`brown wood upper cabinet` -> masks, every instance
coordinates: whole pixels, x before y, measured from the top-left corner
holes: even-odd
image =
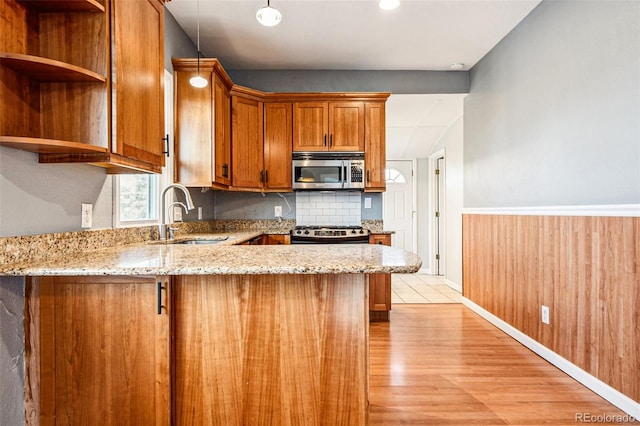
[[[231,81],[216,59],[200,59],[200,75],[209,81],[206,88],[195,88],[189,84],[189,79],[197,74],[197,60],[173,58],[175,93],[175,181],[188,186],[193,186],[227,188],[231,182],[231,99],[230,95]]]
[[[386,165],[386,149],[385,136],[386,132],[385,117],[385,102],[367,102],[365,105],[365,176],[365,191],[378,192],[385,191],[386,187],[385,171]]]
[[[38,153],[40,163],[81,162],[106,167],[110,173],[145,172],[160,172],[164,161],[164,99],[163,90],[164,46],[163,39],[164,9],[161,0],[126,1],[122,0],[30,1],[6,0],[0,3],[0,21],[12,23],[0,27],[0,80],[12,90],[0,90],[0,145]]]
[[[365,151],[365,104],[361,101],[337,101],[333,102],[293,102],[293,151],[309,152],[314,151]]]
[[[232,187],[237,190],[258,191],[262,189],[264,181],[263,127],[263,103],[258,100],[238,94],[232,94]]]
[[[290,102],[262,102],[263,93],[246,88],[235,86],[232,93],[232,189],[242,191],[291,191],[292,106]]]

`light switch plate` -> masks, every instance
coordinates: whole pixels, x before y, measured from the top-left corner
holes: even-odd
[[[365,209],[369,209],[372,208],[372,203],[371,198],[366,197],[364,200],[364,207]]]
[[[282,206],[275,206],[274,211],[275,218],[276,217],[282,217]]]
[[[91,228],[92,226],[92,211],[93,205],[88,203],[82,203],[81,212],[81,227],[84,228]]]

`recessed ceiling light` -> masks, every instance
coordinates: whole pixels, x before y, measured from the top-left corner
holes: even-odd
[[[460,70],[464,69],[465,64],[463,63],[455,63],[453,64],[452,64],[448,67],[452,70]]]
[[[400,5],[400,0],[379,0],[378,4],[379,8],[380,8],[384,10],[392,10],[396,8]]]

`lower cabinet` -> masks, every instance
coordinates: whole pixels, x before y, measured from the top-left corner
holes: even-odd
[[[160,277],[117,277],[104,276],[27,278],[25,303],[25,400],[27,425],[153,425],[343,424],[366,425],[368,413],[368,367],[367,280],[364,274],[282,274],[278,275],[211,275]]]
[[[369,274],[369,298],[370,322],[385,321],[389,321],[391,306],[391,274],[385,273],[378,273],[374,274]],[[369,243],[374,244],[391,245],[391,234],[371,234],[369,238]]]
[[[86,277],[41,277],[28,279],[26,287],[25,318],[25,387],[26,425],[69,424],[169,425],[171,409],[170,384],[170,290],[168,277]]]
[[[269,245],[289,245],[290,243],[290,235],[288,234],[268,234],[264,235],[264,244]]]

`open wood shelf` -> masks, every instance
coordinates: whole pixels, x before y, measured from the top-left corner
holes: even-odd
[[[27,7],[42,12],[105,12],[105,6],[94,0],[18,0]]]
[[[103,147],[77,142],[29,137],[4,136],[0,136],[0,146],[23,150],[40,154],[69,154],[74,153],[78,154],[105,153],[107,149]]]
[[[55,60],[36,56],[14,53],[0,52],[0,65],[8,67],[16,71],[26,75],[35,80],[46,82],[91,82],[106,83],[106,77],[84,68]]]

